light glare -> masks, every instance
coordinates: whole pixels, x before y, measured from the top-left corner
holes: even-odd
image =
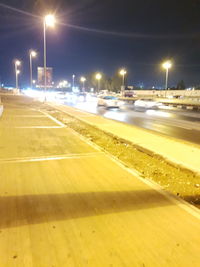
[[[97,73],[96,75],[96,79],[99,80],[101,80],[102,76],[100,73]]]
[[[37,56],[37,52],[33,50],[30,52],[30,53],[32,57],[36,57]]]
[[[18,60],[15,61],[16,66],[20,66],[21,64],[22,63]]]
[[[55,25],[56,20],[55,22],[55,16],[50,14],[48,15],[46,15],[44,21],[45,19],[45,22],[46,26],[50,27],[54,27]]]
[[[119,74],[123,76],[127,74],[127,71],[125,69],[121,69],[119,73]]]
[[[167,61],[162,64],[162,65],[164,69],[170,69],[172,67],[172,63],[169,61]]]
[[[86,78],[85,77],[81,77],[80,81],[83,82],[87,81],[86,80]]]

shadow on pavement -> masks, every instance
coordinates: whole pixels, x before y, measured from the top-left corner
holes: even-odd
[[[37,224],[46,222],[73,219],[84,217],[97,216],[105,214],[125,212],[146,209],[153,209],[174,204],[171,202],[155,190],[147,190],[143,191],[139,190],[133,191],[96,192],[74,193],[61,194],[39,195],[10,196],[0,197],[0,229],[26,225],[31,224]]]

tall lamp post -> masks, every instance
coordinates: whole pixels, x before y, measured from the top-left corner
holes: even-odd
[[[49,14],[44,17],[43,25],[44,37],[44,85],[45,99],[46,101],[46,97],[47,81],[47,77],[46,73],[47,67],[47,62],[46,45],[46,31],[47,27],[49,27],[53,28],[55,25],[55,19],[54,15]]]
[[[18,60],[16,60],[15,63],[15,69],[16,83],[16,89],[20,88],[19,87],[18,82],[18,77],[20,73],[20,70],[18,68],[21,64],[22,63]]]
[[[167,61],[163,63],[162,66],[166,71],[165,87],[165,98],[166,96],[166,92],[168,88],[168,82],[169,74],[169,70],[172,66],[172,63],[169,61]]]
[[[95,77],[98,82],[98,94],[100,91],[100,83],[102,78],[102,74],[101,73],[97,73]]]
[[[32,90],[33,80],[33,71],[32,68],[33,70],[32,65],[32,58],[35,58],[37,55],[36,51],[32,50],[30,52],[30,56],[29,54],[30,58],[30,87]]]
[[[80,81],[81,81],[83,85],[82,90],[84,93],[85,89],[85,84],[86,78],[85,77],[81,77]]]
[[[122,86],[121,93],[123,96],[123,94],[125,87],[125,76],[127,73],[128,72],[124,69],[121,69],[119,72],[119,73],[122,77]]]

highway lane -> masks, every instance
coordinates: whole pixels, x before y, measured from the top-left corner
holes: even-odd
[[[140,127],[154,131],[158,132],[165,135],[177,138],[194,143],[200,144],[200,114],[197,110],[197,112],[189,110],[181,110],[181,109],[164,106],[158,110],[150,109],[139,111],[134,109],[133,105],[126,105],[119,109],[106,109],[103,107],[97,107],[96,100],[71,102],[71,101],[64,100],[63,103],[80,109],[88,112],[100,115],[107,118],[112,119]]]
[[[141,179],[105,154],[83,140],[69,128],[45,113],[33,108],[34,103],[26,100],[19,102],[15,99],[5,104],[5,111],[0,121],[0,178],[1,182],[0,193],[0,265],[8,267],[34,267],[38,266],[47,267],[95,267],[125,266],[176,267],[199,266],[200,256],[200,235],[199,213],[189,206],[163,192],[145,179]]]

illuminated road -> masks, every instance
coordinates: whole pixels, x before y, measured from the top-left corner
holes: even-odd
[[[141,179],[133,172],[124,167],[105,154],[84,141],[72,130],[48,114],[39,110],[31,100],[20,98],[14,98],[10,101],[4,98],[5,110],[0,122],[0,176],[1,180],[0,195],[0,265],[7,267],[54,267],[95,267],[125,266],[178,267],[199,266],[200,256],[200,235],[199,212],[160,190],[145,179]]]
[[[66,101],[65,104],[93,113],[98,114],[105,117],[141,127],[147,129],[151,130],[173,137],[185,140],[191,142],[195,143],[200,144],[200,113],[192,111],[182,110],[175,108],[163,107],[162,109],[156,110],[151,109],[143,111],[138,111],[134,110],[133,106],[125,106],[120,109],[106,109],[103,107],[97,107],[96,101],[85,102],[81,102],[81,101],[73,103],[69,101]]]

